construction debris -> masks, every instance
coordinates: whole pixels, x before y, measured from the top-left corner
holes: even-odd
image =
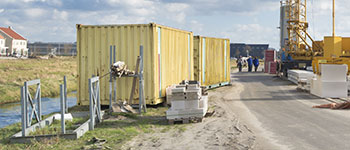
[[[208,109],[208,94],[205,88],[201,88],[200,83],[197,81],[184,81],[177,85],[171,89],[172,96],[170,97],[171,101],[171,107],[166,113],[166,117],[171,125],[173,123],[176,121],[182,121],[183,123],[187,123],[190,121],[202,121],[202,119],[205,115]]]
[[[133,113],[137,113],[137,111],[136,111],[129,105],[124,101],[125,102],[117,103],[113,104],[112,107],[112,112],[118,112]]]
[[[118,78],[125,76],[130,76],[135,75],[135,71],[132,71],[127,69],[127,64],[126,66],[125,62],[119,61],[115,63],[111,66],[111,71],[113,76],[116,77],[120,77]]]
[[[348,102],[336,103],[324,104],[311,107],[313,108],[323,108],[338,109],[350,109],[350,101],[346,101]]]

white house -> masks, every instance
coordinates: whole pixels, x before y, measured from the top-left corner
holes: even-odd
[[[0,33],[0,56],[2,56],[6,55],[7,46],[6,48],[5,44],[5,40],[6,40]]]
[[[8,47],[7,52],[6,50],[6,55],[10,55],[27,57],[28,56],[27,39],[26,39],[22,36],[16,32],[10,27],[6,28],[7,27],[0,27],[0,35],[1,35],[6,39],[5,42],[5,46]]]

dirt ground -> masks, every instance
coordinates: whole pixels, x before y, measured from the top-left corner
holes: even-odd
[[[267,148],[272,147],[265,144],[264,139],[258,139],[254,130],[249,128],[247,124],[237,117],[233,110],[238,105],[242,105],[233,101],[239,99],[241,91],[244,89],[242,85],[238,83],[227,87],[220,88],[210,91],[209,106],[216,111],[212,116],[204,119],[202,123],[194,123],[187,126],[185,131],[181,132],[177,130],[171,130],[164,133],[160,131],[143,134],[134,138],[130,141],[123,145],[122,149],[176,149],[182,150],[185,149],[233,149],[241,150],[250,149],[260,149],[259,147]]]

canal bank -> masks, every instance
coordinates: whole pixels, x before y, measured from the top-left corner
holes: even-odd
[[[15,123],[20,122],[21,122],[21,106],[19,102],[15,103],[4,104],[0,106],[0,128],[2,128]],[[52,98],[43,97],[42,99],[41,97],[42,111],[42,115],[46,115],[55,112],[59,112],[60,110],[60,97],[56,97]],[[69,108],[70,107],[76,106],[77,103],[76,92],[72,92],[74,93],[68,95],[67,100]]]

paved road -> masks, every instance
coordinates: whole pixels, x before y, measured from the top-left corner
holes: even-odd
[[[350,110],[333,110],[310,108],[314,105],[328,103],[330,102],[305,93],[296,91],[296,86],[287,81],[285,81],[273,76],[261,73],[236,73],[232,74],[232,78],[235,84],[243,84],[244,88],[240,95],[240,98],[232,101],[239,101],[245,105],[244,109],[257,119],[254,124],[251,117],[245,117],[242,108],[236,108],[241,112],[236,112],[238,116],[243,116],[244,120],[251,123],[254,128],[259,128],[265,131],[257,135],[257,137],[262,136],[268,139],[264,141],[273,143],[279,145],[272,149],[284,149],[303,150],[307,149],[334,150],[350,150]],[[265,149],[261,145],[259,149]]]

